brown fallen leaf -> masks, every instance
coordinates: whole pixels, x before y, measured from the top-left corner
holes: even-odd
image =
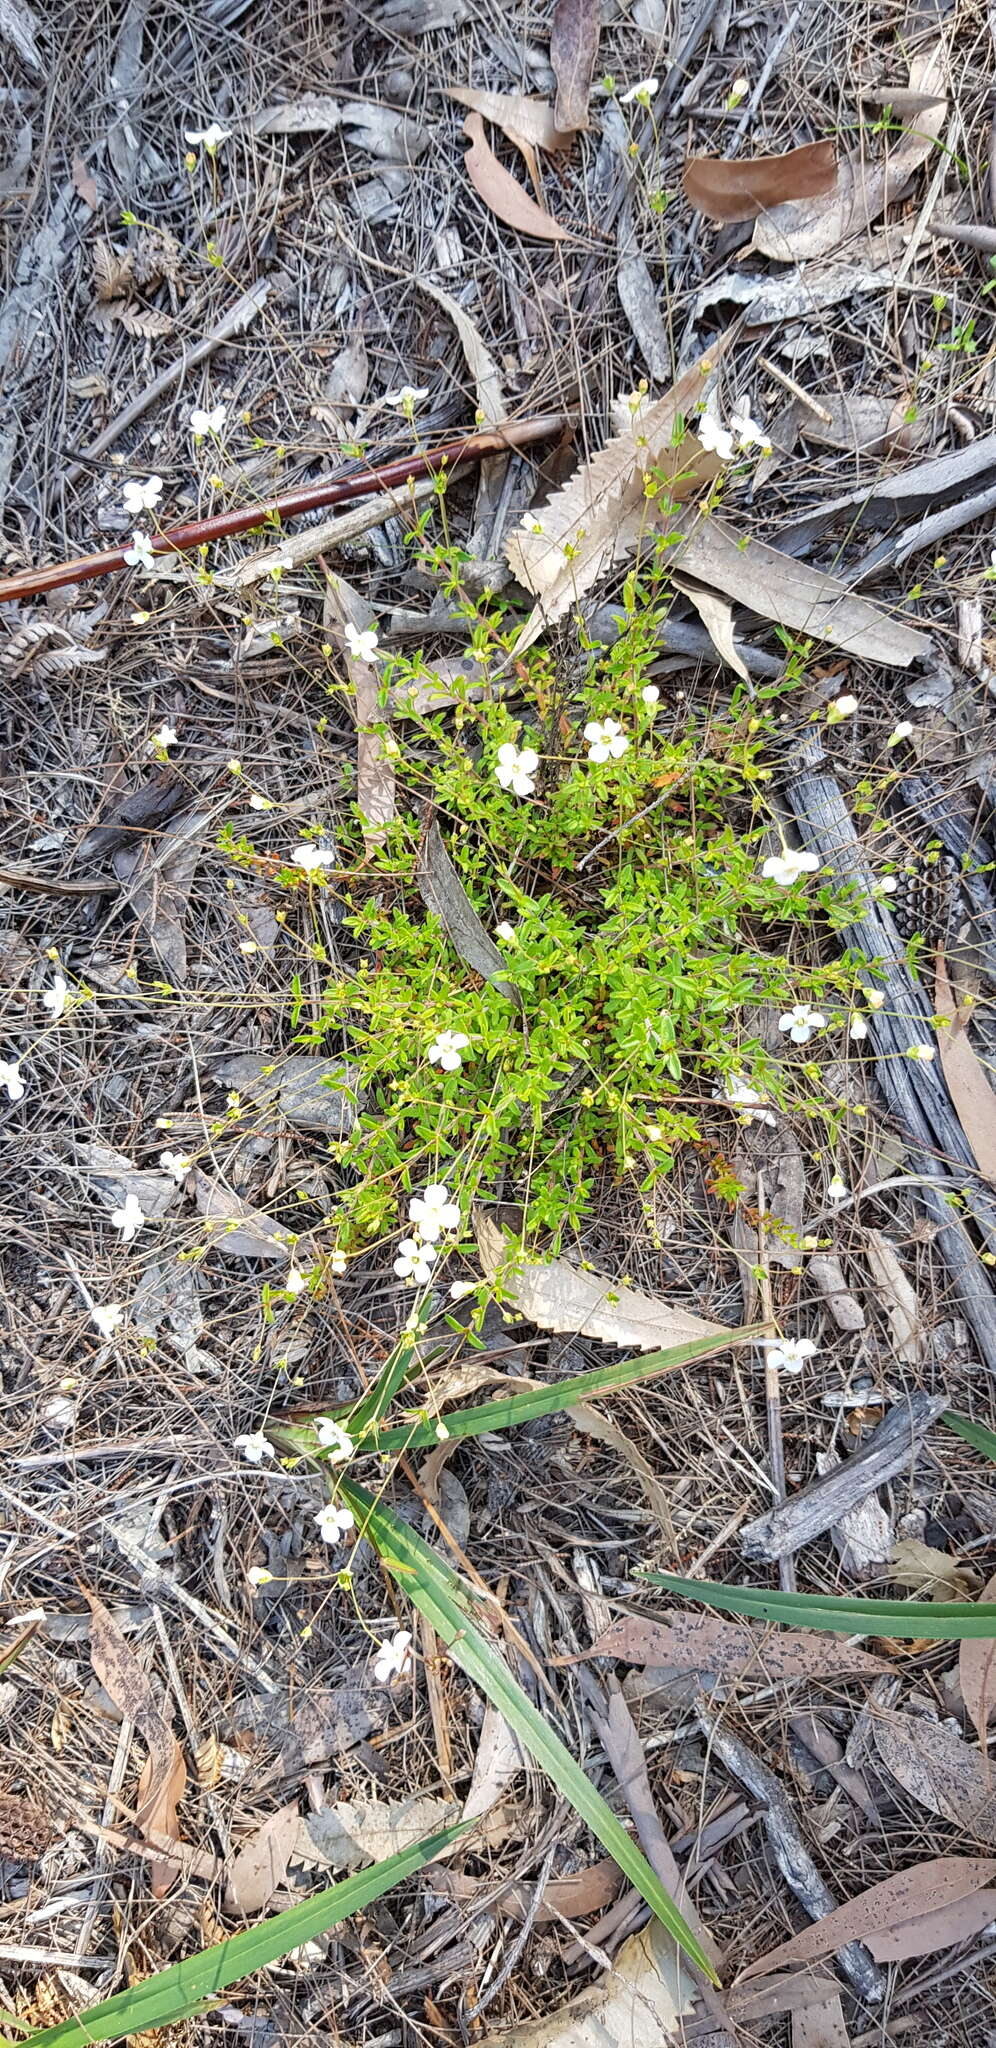
[[[553,241],[570,240],[568,232],[552,215],[538,205],[497,159],[486,140],[481,115],[471,110],[462,125],[472,145],[465,159],[464,168],[475,190],[497,217],[521,234]]]
[[[99,203],[96,181],[91,171],[89,171],[82,157],[77,152],[72,158],[72,181],[77,194],[94,213]]]
[[[604,1911],[618,1894],[622,1881],[618,1866],[609,1859],[602,1859],[583,1869],[560,1878],[550,1878],[544,1888],[543,1898],[535,1917],[535,1925],[549,1924],[559,1912],[573,1922]],[[466,1875],[437,1864],[432,1872],[432,1889],[462,1905],[471,1906],[487,1889],[489,1908],[521,1922],[530,1909],[535,1887],[528,1883],[512,1883],[495,1898],[492,1885],[485,1879]]]
[[[819,197],[833,190],[837,173],[835,144],[828,140],[807,144],[779,155],[740,160],[704,156],[688,159],[683,170],[682,185],[689,202],[713,220],[724,223],[747,221],[781,203]]]
[[[801,2008],[793,2014],[791,2024],[791,2048],[850,2048],[851,2037],[845,2021],[841,1999],[837,1992],[831,1992],[822,2002]]]
[[[180,1747],[166,1719],[156,1691],[111,1614],[96,1596],[83,1588],[91,1612],[90,1659],[94,1674],[121,1712],[146,1743],[148,1755],[138,1786],[136,1820],[141,1833],[180,1841],[176,1808],[186,1786],[186,1769]],[[178,1872],[179,1864],[160,1856],[152,1863],[150,1877],[154,1897],[161,1898],[169,1890]]]
[[[228,1868],[228,1905],[230,1910],[249,1918],[263,1911],[283,1883],[298,1840],[300,1825],[300,1815],[296,1801],[285,1805],[267,1818],[248,1841],[240,1847]]]
[[[599,0],[555,0],[550,36],[550,60],[557,82],[557,93],[554,116],[558,130],[569,132],[587,128],[589,94],[599,44],[600,22]]]
[[[437,916],[459,957],[484,979],[490,981],[499,994],[512,1001],[520,1002],[519,991],[506,977],[506,963],[470,900],[445,846],[437,824],[434,818],[423,835],[419,849],[416,872],[418,888],[427,909]]]
[[[877,1755],[900,1785],[922,1805],[988,1845],[996,1843],[996,1786],[988,1761],[947,1728],[922,1717],[879,1709],[873,1718],[872,1727]]]
[[[984,1752],[987,1746],[989,1721],[996,1710],[996,1638],[967,1638],[960,1643],[958,1678],[961,1694]],[[985,1586],[979,1596],[981,1602],[996,1602],[996,1574]]]
[[[364,660],[350,651],[347,626],[359,635],[375,627],[375,614],[364,597],[341,576],[331,571],[327,573],[323,623],[342,653],[354,694],[357,731],[357,800],[365,849],[368,854],[384,844],[388,827],[396,814],[396,780],[393,759],[377,726],[388,722],[389,712],[379,704],[379,676],[373,661]]]
[[[880,1882],[749,1965],[741,1975],[748,1979],[796,1964],[815,1962],[834,1954],[855,1939],[871,1947],[873,1938],[949,1907],[996,1881],[996,1859],[950,1856],[930,1860]]]
[[[734,640],[732,606],[728,599],[698,583],[695,579],[675,573],[672,579],[676,588],[688,597],[702,621],[722,661],[744,680],[749,682],[749,672],[735,646]]]
[[[334,1802],[298,1821],[297,1843],[291,1858],[329,1865],[330,1869],[352,1871],[397,1853],[434,1831],[448,1825],[458,1816],[453,1801],[413,1793],[391,1805],[378,1799]]]
[[[746,1673],[767,1684],[801,1679],[834,1681],[846,1672],[874,1679],[890,1669],[885,1662],[863,1650],[804,1631],[774,1631],[712,1616],[675,1614],[667,1624],[633,1616],[621,1616],[598,1638],[588,1656],[612,1656],[629,1663],[710,1672],[722,1678],[740,1678]]]
[[[475,1210],[473,1222],[485,1274],[492,1283],[500,1279],[503,1298],[513,1303],[524,1319],[534,1322],[539,1328],[557,1332],[582,1334],[624,1347],[651,1350],[716,1335],[718,1349],[737,1334],[719,1324],[696,1317],[685,1310],[604,1277],[580,1270],[562,1258],[546,1261],[517,1260],[508,1239],[498,1225],[481,1210]]]
[[[969,1940],[996,1919],[996,1890],[987,1887],[951,1904],[867,1937],[866,1942],[875,1960],[881,1963],[900,1962],[929,1955],[949,1946]]]
[[[552,109],[547,101],[535,96],[499,94],[476,88],[447,87],[448,96],[500,127],[509,140],[524,153],[539,148],[551,153],[562,150],[570,144],[571,136],[558,129]]]
[[[419,289],[432,297],[453,323],[461,343],[468,369],[474,381],[478,417],[484,425],[501,425],[508,418],[508,407],[502,387],[500,370],[469,314],[450,294],[428,279],[418,278]],[[495,457],[492,462],[504,462],[505,457]]]
[[[992,1184],[996,1185],[996,1095],[967,1035],[967,1023],[971,1013],[971,1005],[958,1006],[942,953],[938,952],[935,964],[935,1013],[951,1022],[935,1026],[942,1070],[955,1110],[981,1174]]]
[[[886,1313],[890,1325],[896,1358],[906,1364],[917,1364],[922,1360],[924,1343],[923,1322],[916,1294],[903,1269],[893,1244],[882,1232],[869,1230],[866,1234],[865,1250],[876,1294]]]
[[[137,846],[121,847],[112,855],[113,865],[158,964],[175,988],[183,988],[187,973],[187,947],[184,927],[197,866],[204,852],[206,833],[214,814],[205,808],[168,821],[157,843],[147,838]]]
[[[947,67],[943,43],[938,43],[910,63],[910,88],[919,95],[927,95],[933,103],[912,115],[911,128],[899,137],[886,137],[886,153],[879,161],[870,161],[862,148],[841,160],[834,189],[825,195],[784,202],[758,218],[751,246],[763,255],[784,262],[825,255],[852,236],[865,232],[893,199],[898,197],[934,148],[947,118]]]
[[[890,1575],[897,1584],[917,1592],[928,1593],[932,1599],[944,1601],[965,1601],[974,1597],[981,1584],[980,1575],[971,1567],[916,1539],[906,1538],[894,1544],[890,1558]]]

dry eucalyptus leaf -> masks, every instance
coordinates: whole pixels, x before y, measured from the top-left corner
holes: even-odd
[[[901,1539],[893,1547],[890,1558],[890,1575],[895,1583],[920,1593],[928,1593],[933,1600],[962,1602],[973,1598],[981,1583],[979,1572],[915,1538]]]
[[[933,1954],[947,1947],[970,1940],[996,1919],[996,1889],[981,1889],[947,1906],[934,1910],[867,1937],[866,1944],[875,1960],[883,1964],[905,1961]]]
[[[891,1668],[881,1659],[838,1638],[820,1636],[808,1631],[772,1630],[742,1622],[726,1620],[716,1616],[673,1613],[667,1624],[627,1615],[613,1622],[592,1647],[589,1656],[613,1657],[628,1663],[706,1672],[724,1680],[748,1678],[758,1683],[775,1684],[803,1679],[833,1681],[847,1673],[875,1679]]]
[[[361,815],[364,844],[368,853],[385,843],[387,828],[396,815],[396,780],[393,759],[376,727],[389,721],[389,713],[379,703],[379,675],[374,662],[361,659],[350,651],[345,632],[347,623],[359,634],[375,627],[375,614],[364,597],[339,574],[327,573],[324,622],[343,655],[355,698],[357,733],[357,805]]]
[[[195,1194],[198,1211],[204,1221],[203,1237],[206,1243],[227,1255],[285,1261],[293,1246],[293,1235],[284,1227],[250,1206],[230,1190],[210,1181],[199,1169],[195,1169]]]
[[[960,1643],[958,1678],[962,1697],[984,1751],[988,1741],[988,1724],[996,1708],[996,1638],[967,1638]],[[979,1597],[985,1603],[996,1601],[996,1575],[984,1587]]]
[[[504,1232],[483,1211],[475,1210],[473,1222],[485,1274],[493,1284],[500,1278],[503,1297],[514,1305],[523,1318],[550,1332],[582,1334],[627,1348],[654,1350],[713,1335],[720,1340],[733,1334],[727,1328],[604,1277],[581,1271],[561,1257],[547,1262],[517,1261]]]
[[[468,1876],[439,1864],[432,1872],[432,1889],[466,1908],[472,1907],[486,1888],[489,1896],[489,1908],[520,1922],[529,1914],[533,1925],[548,1925],[559,1913],[573,1922],[604,1911],[618,1895],[622,1881],[618,1865],[606,1858],[561,1878],[550,1878],[543,1889],[543,1898],[533,1922],[535,1887],[531,1883],[511,1884],[495,1899],[491,1883],[484,1878]]]
[[[478,194],[497,217],[523,235],[554,241],[570,240],[568,231],[535,201],[501,164],[486,141],[481,115],[471,111],[462,125],[472,145],[464,161],[465,172]]]
[[[477,88],[446,87],[448,96],[501,128],[509,140],[522,151],[540,148],[548,152],[558,151],[568,146],[572,138],[557,128],[549,102],[537,97],[513,94],[499,94]]]
[[[517,989],[506,977],[506,963],[471,902],[447,851],[437,824],[433,818],[421,840],[416,871],[417,884],[426,908],[437,916],[459,957],[484,979],[490,981],[500,994],[512,1001],[520,1001]]]
[[[409,165],[425,152],[432,140],[430,131],[402,112],[376,101],[354,100],[343,103],[342,121],[351,149],[360,149],[384,161]]]
[[[174,988],[183,988],[187,973],[187,949],[184,927],[196,870],[203,853],[206,834],[214,813],[206,809],[171,818],[156,841],[146,837],[138,846],[118,847],[112,857],[113,869],[127,889],[127,895],[155,959]]]
[[[697,583],[695,579],[676,573],[673,578],[676,587],[688,597],[705,626],[721,660],[744,680],[749,682],[749,672],[736,649],[734,641],[732,607],[729,600]]]
[[[872,1719],[872,1731],[877,1755],[899,1784],[919,1803],[987,1845],[996,1845],[996,1784],[988,1761],[958,1736],[936,1722],[918,1716],[878,1709]]]
[[[180,1748],[167,1722],[155,1688],[104,1603],[84,1588],[84,1594],[91,1611],[90,1658],[94,1674],[127,1721],[131,1722],[147,1746],[148,1757],[140,1779],[136,1803],[138,1826],[151,1839],[164,1836],[179,1841],[176,1808],[186,1784],[186,1769]],[[151,1883],[154,1897],[164,1897],[177,1875],[178,1865],[164,1858],[152,1862]]]
[[[996,1097],[986,1072],[968,1038],[967,1027],[972,1007],[969,1003],[960,1008],[952,989],[943,955],[939,952],[935,959],[935,1014],[952,1021],[936,1026],[936,1032],[942,1070],[960,1124],[983,1177],[996,1186]]]
[[[747,1966],[743,1974],[746,1979],[799,1963],[811,1963],[834,1954],[855,1939],[871,1946],[878,1934],[886,1935],[957,1903],[996,1880],[996,1860],[952,1856],[933,1859],[912,1867],[877,1884]]]
[[[810,143],[779,155],[749,159],[725,159],[707,156],[688,159],[682,173],[682,186],[690,203],[715,221],[723,223],[746,221],[782,203],[820,197],[832,191],[836,181],[837,170],[835,144],[830,140]]]
[[[508,418],[508,407],[504,396],[499,369],[468,313],[450,294],[425,278],[418,280],[420,289],[433,298],[453,323],[459,337],[469,371],[474,381],[478,412],[485,424],[498,425]]]
[[[471,1784],[461,1816],[465,1822],[485,1814],[504,1796],[513,1780],[529,1767],[529,1760],[523,1751],[518,1739],[504,1718],[492,1704],[487,1704],[481,1729]]]
[[[257,136],[305,133],[322,134],[331,132],[341,125],[343,113],[341,103],[326,96],[306,95],[298,100],[262,110],[252,121],[251,132]]]
[[[550,60],[557,82],[555,118],[558,129],[568,133],[588,127],[589,96],[600,36],[600,17],[599,0],[555,0],[551,27]]]
[[[297,1846],[291,1858],[326,1864],[333,1870],[352,1871],[395,1854],[450,1824],[457,1816],[456,1804],[450,1800],[414,1794],[389,1804],[376,1799],[337,1802],[323,1807],[298,1824]]]
[[[297,1844],[300,1827],[300,1817],[297,1802],[286,1805],[267,1818],[248,1841],[239,1848],[228,1867],[229,1908],[249,1918],[262,1912],[282,1885]]]
[[[628,1938],[614,1955],[612,1968],[601,1973],[592,1986],[559,2010],[482,2039],[479,2048],[672,2048],[683,2037],[682,2017],[689,2013],[698,1994],[696,1984],[680,1963],[674,1940],[655,1918],[639,1933]]]
[[[905,1364],[916,1364],[922,1361],[924,1341],[921,1316],[916,1294],[905,1274],[893,1245],[882,1233],[869,1229],[866,1234],[865,1249],[875,1292],[889,1320],[896,1358]]]
[[[76,1152],[77,1163],[94,1183],[94,1190],[106,1207],[112,1210],[123,1206],[129,1195],[134,1195],[146,1218],[160,1218],[180,1200],[180,1191],[172,1175],[157,1171],[138,1169],[126,1156],[107,1146],[95,1142],[78,1144]]]

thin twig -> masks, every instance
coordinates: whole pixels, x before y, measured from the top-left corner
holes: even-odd
[[[777,1503],[785,1502],[786,1490],[779,1368],[771,1362],[771,1350],[769,1346],[765,1351],[765,1380],[766,1414],[772,1484]],[[763,1318],[769,1329],[773,1324],[773,1303],[767,1247],[764,1226],[765,1212],[765,1193],[762,1173],[758,1172],[756,1193],[758,1250],[758,1282]],[[779,1574],[781,1590],[793,1592],[796,1588],[794,1561],[792,1554],[779,1557]]]

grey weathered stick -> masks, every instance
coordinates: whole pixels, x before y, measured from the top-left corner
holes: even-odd
[[[490,982],[505,999],[520,1002],[519,991],[506,977],[506,963],[473,906],[448,854],[434,818],[427,826],[420,845],[416,873],[417,884],[426,907],[437,916],[460,958],[477,973]]]
[[[772,1771],[743,1743],[714,1718],[703,1699],[697,1706],[697,1720],[712,1749],[731,1773],[760,1801],[767,1835],[780,1871],[813,1920],[822,1919],[840,1903],[824,1882],[804,1842],[787,1795]],[[852,1942],[840,1951],[835,1960],[859,1993],[870,2002],[881,2003],[889,1981],[860,1943]]]
[[[867,1446],[787,1500],[745,1526],[741,1533],[741,1553],[746,1559],[772,1561],[797,1551],[803,1544],[824,1533],[848,1511],[859,1505],[870,1493],[908,1467],[916,1444],[948,1405],[947,1396],[914,1392],[879,1424]]]

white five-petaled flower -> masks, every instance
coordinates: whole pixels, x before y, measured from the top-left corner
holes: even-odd
[[[310,1276],[309,1272],[303,1271],[299,1268],[291,1265],[284,1280],[284,1290],[293,1296],[297,1296],[308,1289]]]
[[[906,720],[901,720],[895,726],[887,737],[886,746],[892,748],[911,737],[914,730],[913,722]]]
[[[823,1028],[826,1022],[825,1016],[805,1003],[798,1003],[779,1018],[779,1031],[788,1034],[792,1042],[801,1045],[807,1043],[811,1036]]]
[[[429,395],[428,387],[415,387],[405,384],[396,391],[385,393],[384,402],[402,411],[408,411]]]
[[[291,862],[310,874],[334,859],[334,849],[317,846],[310,842],[305,842],[294,846],[291,855]]]
[[[249,1585],[255,1588],[261,1588],[273,1582],[273,1574],[265,1568],[257,1566],[249,1567],[246,1575]]]
[[[349,1432],[331,1417],[320,1417],[317,1421],[316,1428],[317,1440],[320,1448],[328,1450],[330,1454],[328,1462],[334,1464],[347,1463],[354,1454],[354,1442]]]
[[[427,1050],[427,1057],[430,1062],[437,1065],[445,1071],[456,1071],[462,1067],[461,1053],[470,1045],[470,1039],[464,1034],[448,1030],[444,1030],[439,1032]]]
[[[786,847],[780,855],[769,856],[763,863],[761,871],[762,877],[774,881],[780,888],[788,888],[794,885],[802,875],[815,872],[820,866],[817,854]]]
[[[757,446],[763,456],[772,454],[772,444],[760,426],[745,408],[741,410],[734,410],[730,417],[730,430],[740,448],[745,450]]]
[[[706,452],[713,453],[722,461],[729,461],[735,452],[732,433],[718,424],[708,412],[702,412],[695,421],[695,431],[702,447]]]
[[[508,943],[514,942],[516,937],[515,927],[507,920],[502,920],[495,928],[495,937]]]
[[[135,516],[154,508],[163,491],[164,485],[162,477],[155,474],[144,481],[137,479],[128,480],[123,487],[123,500],[125,509],[130,515]]]
[[[828,1200],[835,1203],[846,1199],[849,1193],[848,1186],[839,1174],[834,1174],[828,1185],[827,1192]]]
[[[654,684],[648,684],[642,688],[640,693],[642,702],[648,707],[656,706],[660,698],[660,688]]]
[[[868,1037],[869,1033],[868,1023],[860,1012],[852,1012],[849,1021],[849,1036],[856,1040],[862,1040]]]
[[[630,104],[653,97],[659,89],[659,80],[655,77],[649,77],[636,83],[625,92],[619,95],[620,104]]]
[[[584,728],[584,737],[588,745],[588,760],[593,763],[603,763],[611,759],[621,758],[629,748],[629,741],[618,722],[610,718],[603,721],[589,721]]]
[[[131,546],[123,551],[123,559],[126,564],[133,567],[140,567],[147,573],[153,573],[155,566],[155,559],[150,534],[136,528],[133,532]]]
[[[355,1518],[348,1508],[336,1506],[334,1502],[327,1502],[313,1517],[322,1541],[331,1544],[337,1543],[355,1524]]]
[[[444,1231],[459,1228],[461,1217],[459,1205],[449,1200],[449,1192],[446,1184],[433,1184],[426,1187],[424,1195],[413,1197],[409,1204],[409,1217],[420,1237],[432,1245]]]
[[[826,714],[827,722],[832,724],[854,715],[858,709],[858,701],[855,696],[846,694],[840,696],[828,704]]]
[[[213,155],[222,144],[230,139],[232,131],[225,130],[216,121],[212,121],[204,130],[184,131],[184,139],[190,146],[200,145]]]
[[[15,1102],[23,1098],[25,1091],[25,1085],[20,1074],[20,1064],[18,1060],[10,1061],[0,1060],[0,1088],[4,1089],[10,1101]]]
[[[898,884],[895,875],[887,875],[874,881],[872,885],[872,895],[877,901],[896,892]]]
[[[776,1116],[765,1106],[767,1099],[764,1094],[750,1086],[740,1074],[730,1074],[724,1078],[721,1086],[713,1091],[714,1099],[724,1102],[741,1113],[740,1120],[744,1123],[755,1121],[774,1127],[776,1126]]]
[[[92,1320],[104,1340],[108,1342],[124,1322],[124,1309],[120,1303],[112,1303],[105,1306],[92,1305],[90,1313]]]
[[[870,1008],[877,1011],[882,1008],[885,1002],[885,992],[880,990],[862,986],[862,995]]]
[[[813,1340],[805,1338],[794,1340],[767,1340],[764,1346],[766,1364],[784,1372],[799,1373],[805,1362],[816,1354],[818,1348]]]
[[[373,1666],[373,1676],[377,1683],[389,1685],[404,1678],[410,1671],[412,1663],[412,1636],[409,1631],[399,1630],[389,1639],[381,1640]]]
[[[53,1022],[59,1019],[64,1011],[68,994],[68,983],[60,973],[55,974],[51,988],[41,993],[41,1004],[50,1012]]]
[[[432,1264],[437,1256],[436,1247],[415,1237],[404,1238],[399,1244],[398,1254],[393,1263],[393,1269],[398,1277],[417,1285],[427,1285],[432,1277]]]
[[[241,1451],[243,1456],[249,1463],[259,1465],[265,1460],[275,1458],[275,1449],[263,1432],[258,1432],[239,1435],[234,1440],[235,1448]]]
[[[168,721],[164,721],[156,731],[151,735],[150,742],[151,747],[164,753],[168,752],[169,748],[178,744],[179,738],[177,731]]]
[[[120,1234],[122,1243],[129,1243],[135,1238],[147,1219],[133,1190],[128,1190],[123,1206],[113,1211],[110,1218],[112,1225]]]
[[[375,628],[357,629],[350,621],[344,624],[344,637],[349,655],[356,660],[369,663],[374,659],[378,646],[378,636]]]
[[[195,440],[201,440],[209,434],[219,435],[224,427],[226,416],[226,408],[224,404],[219,404],[210,410],[202,408],[194,408],[189,415],[189,426]]]
[[[328,1264],[328,1270],[334,1277],[342,1277],[347,1272],[348,1262],[344,1253],[336,1249],[329,1255]]]
[[[459,1301],[476,1292],[480,1283],[470,1280],[456,1280],[451,1283],[448,1291],[450,1300]]]
[[[511,790],[516,796],[525,797],[532,795],[535,789],[535,773],[539,765],[540,756],[533,748],[518,749],[512,742],[505,742],[498,748],[495,775],[501,787]]]
[[[907,1047],[907,1058],[923,1063],[931,1063],[935,1059],[936,1049],[933,1045],[922,1042],[916,1042]]]
[[[163,1171],[172,1176],[177,1185],[181,1184],[191,1170],[193,1163],[192,1159],[187,1155],[169,1150],[165,1150],[159,1154],[159,1164]]]
[[[545,532],[545,522],[536,512],[530,511],[523,515],[520,524],[526,532],[541,537]]]

